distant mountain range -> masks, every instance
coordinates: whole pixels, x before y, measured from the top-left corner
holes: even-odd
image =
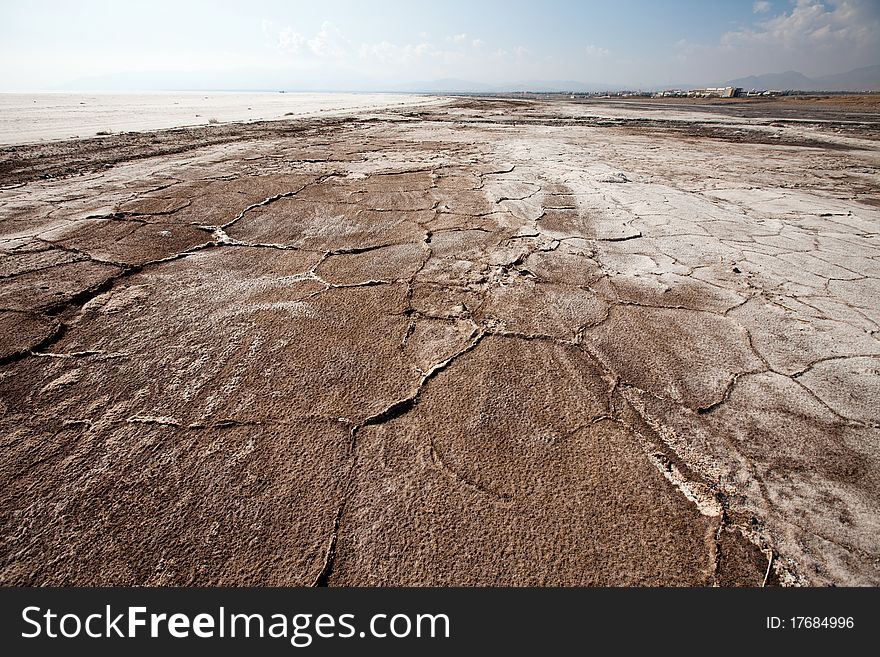
[[[811,78],[795,71],[749,76],[727,81],[717,80],[704,81],[698,84],[680,82],[649,85],[626,85],[604,82],[584,82],[569,80],[527,80],[501,84],[491,84],[451,78],[391,85],[375,80],[364,79],[332,84],[316,79],[300,79],[294,84],[281,82],[270,72],[255,70],[241,73],[232,81],[220,73],[200,74],[190,71],[164,72],[160,71],[105,75],[78,79],[57,88],[63,90],[95,90],[144,91],[153,89],[170,90],[275,90],[284,89],[290,91],[388,91],[406,93],[488,94],[517,92],[572,93],[588,93],[629,90],[655,91],[670,89],[690,89],[708,86],[736,86],[745,89],[819,91],[880,91],[880,64],[837,74]],[[191,81],[194,77],[200,80],[199,86],[193,86]]]
[[[586,93],[621,88],[612,84],[592,83],[586,83],[575,81],[551,81],[541,80],[523,81],[500,85],[494,85],[458,79],[443,79],[437,80],[408,83],[394,86],[391,90],[402,92],[453,93],[500,93],[525,91],[534,92],[573,92]]]
[[[726,85],[740,87],[744,89],[822,91],[880,91],[880,65],[859,68],[843,73],[810,78],[796,71],[790,71],[749,76],[728,81]]]
[[[495,85],[459,79],[442,79],[396,85],[390,90],[402,92],[451,93],[503,93],[524,91],[535,92],[567,92],[586,93],[632,89],[651,91],[667,89],[686,89],[704,86],[719,86],[718,81],[697,85],[689,84],[643,85],[635,87],[617,84],[563,80],[558,81],[532,80]],[[843,73],[810,78],[799,72],[793,71],[750,76],[727,81],[724,86],[741,87],[745,89],[819,91],[880,91],[880,64],[856,69]]]

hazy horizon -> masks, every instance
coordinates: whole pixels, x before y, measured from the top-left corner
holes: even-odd
[[[813,78],[877,64],[880,50],[880,4],[866,0],[767,0],[709,3],[680,0],[663,3],[628,1],[617,2],[481,3],[448,2],[440,6],[396,2],[374,3],[353,2],[297,3],[263,0],[248,3],[160,2],[38,2],[4,6],[0,23],[0,51],[5,64],[0,71],[0,91],[253,91],[277,89],[327,91],[395,91],[413,84],[452,79],[490,86],[563,81],[643,88],[724,81],[746,76],[794,70]]]

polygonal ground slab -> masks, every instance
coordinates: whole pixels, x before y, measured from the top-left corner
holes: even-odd
[[[424,238],[424,230],[418,224],[429,220],[433,215],[433,211],[427,210],[399,212],[383,212],[353,204],[318,204],[295,198],[280,200],[268,206],[251,211],[227,230],[229,236],[243,241],[290,245],[315,250],[351,250],[420,241]]]
[[[59,327],[58,322],[40,315],[15,311],[0,311],[0,360],[17,356],[26,352],[56,333]]]
[[[877,421],[880,404],[880,357],[853,357],[849,358],[838,358],[817,363],[798,380],[838,414],[849,419],[869,423]]]
[[[739,373],[761,369],[763,364],[750,349],[746,332],[730,320],[712,313],[689,310],[630,306],[614,306],[607,320],[585,332],[585,344],[628,384],[663,395],[693,409],[706,408],[720,400],[734,376]]]
[[[0,513],[0,584],[9,585],[310,585],[320,571],[338,507],[348,460],[348,427],[328,420],[305,418],[286,425],[190,429],[146,424],[31,422],[16,426],[4,421],[5,457],[0,467],[0,482],[5,500]]]
[[[81,260],[32,271],[28,271],[4,280],[0,295],[0,308],[22,311],[34,311],[51,309],[63,306],[81,295],[98,290],[123,270],[118,266],[86,260]]]

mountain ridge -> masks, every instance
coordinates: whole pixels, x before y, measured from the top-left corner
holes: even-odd
[[[729,80],[725,85],[740,87],[747,90],[752,89],[794,90],[807,91],[880,91],[880,65],[862,67],[841,73],[810,78],[799,72],[790,70],[780,73],[768,73],[760,75],[753,75]]]
[[[400,84],[390,87],[390,91],[436,93],[500,93],[523,92],[591,93],[605,91],[632,90],[655,91],[675,88],[686,89],[702,86],[733,86],[745,89],[815,91],[841,92],[846,91],[880,91],[880,64],[851,70],[842,73],[813,77],[809,77],[800,72],[791,70],[779,73],[769,73],[747,76],[730,80],[721,85],[717,82],[701,85],[683,84],[669,85],[627,85],[567,80],[529,80],[496,85],[453,78]]]

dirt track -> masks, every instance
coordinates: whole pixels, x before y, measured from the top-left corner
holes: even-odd
[[[0,159],[0,468],[0,582],[5,584],[232,585],[641,585],[880,584],[880,341],[877,122],[781,121],[665,106],[461,99],[433,109],[389,111],[359,118],[223,126],[2,149]]]

